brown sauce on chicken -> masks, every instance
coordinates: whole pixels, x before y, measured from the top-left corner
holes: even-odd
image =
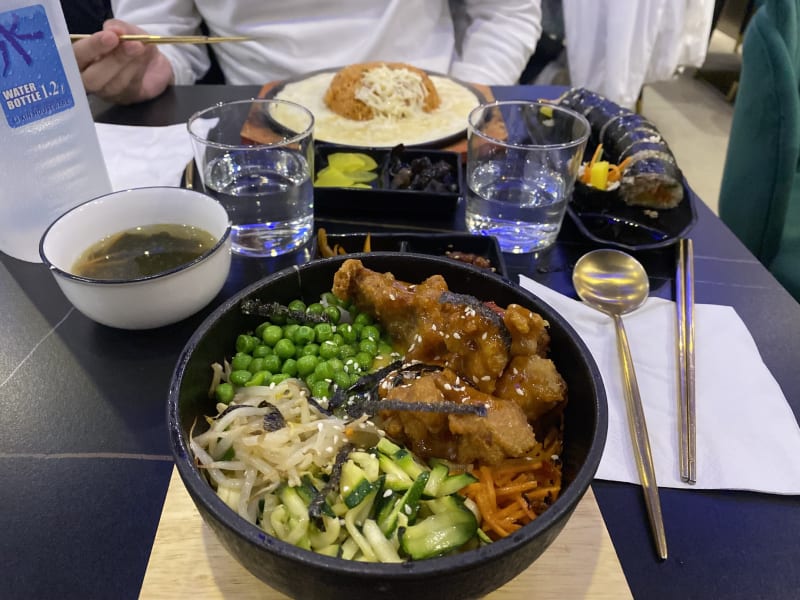
[[[381,412],[382,426],[391,437],[405,444],[422,458],[441,457],[462,464],[480,463],[495,464],[505,459],[526,456],[537,445],[537,435],[552,435],[552,428],[561,426],[561,412],[567,399],[567,385],[547,355],[550,341],[546,323],[541,316],[519,305],[511,305],[505,308],[482,302],[471,296],[452,293],[441,276],[433,276],[416,285],[399,281],[390,273],[378,273],[364,267],[360,261],[351,259],[344,262],[334,279],[334,293],[340,298],[354,302],[358,309],[368,312],[381,322],[407,360],[439,365],[444,370],[426,374],[383,392],[386,398],[408,402],[452,402],[486,405],[487,416],[387,410]]]

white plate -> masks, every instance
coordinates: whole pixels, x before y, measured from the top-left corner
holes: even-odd
[[[357,121],[345,118],[331,111],[324,102],[324,95],[337,70],[325,70],[283,82],[270,90],[266,96],[295,102],[306,107],[315,115],[314,140],[335,144],[381,148],[390,148],[399,144],[410,145],[440,146],[454,142],[465,135],[468,113],[485,98],[471,86],[442,75],[429,74],[441,98],[440,106],[429,113],[421,113],[410,118],[402,119],[377,118],[367,121]]]

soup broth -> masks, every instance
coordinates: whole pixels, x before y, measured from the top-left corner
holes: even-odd
[[[72,272],[76,275],[88,278],[108,280],[126,280],[150,276],[170,270],[192,261],[212,248],[218,239],[205,230],[193,226],[178,224],[155,224],[132,228],[106,237],[97,242],[84,251],[72,268]]]

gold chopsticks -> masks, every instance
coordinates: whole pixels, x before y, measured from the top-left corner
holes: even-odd
[[[676,271],[676,299],[678,334],[677,346],[678,354],[679,402],[678,410],[679,414],[680,473],[682,481],[691,484],[696,483],[696,424],[695,401],[695,350],[694,305],[694,267],[693,244],[691,239],[681,238],[678,243],[678,255]]]
[[[119,36],[121,41],[137,41],[147,44],[212,44],[226,42],[238,42],[251,40],[251,38],[243,36],[229,36],[219,37],[199,35],[171,36],[140,34],[124,34]],[[70,39],[72,42],[90,37],[93,34],[71,34]]]

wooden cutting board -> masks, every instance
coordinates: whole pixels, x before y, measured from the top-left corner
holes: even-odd
[[[173,470],[159,525],[140,594],[141,599],[186,599],[287,600],[286,596],[270,588],[242,567],[221,545],[200,516],[177,473]],[[586,599],[619,600],[632,597],[595,499],[590,489],[578,505],[572,517],[552,545],[535,563],[509,583],[487,596],[488,600],[528,600],[534,596],[538,600]]]

